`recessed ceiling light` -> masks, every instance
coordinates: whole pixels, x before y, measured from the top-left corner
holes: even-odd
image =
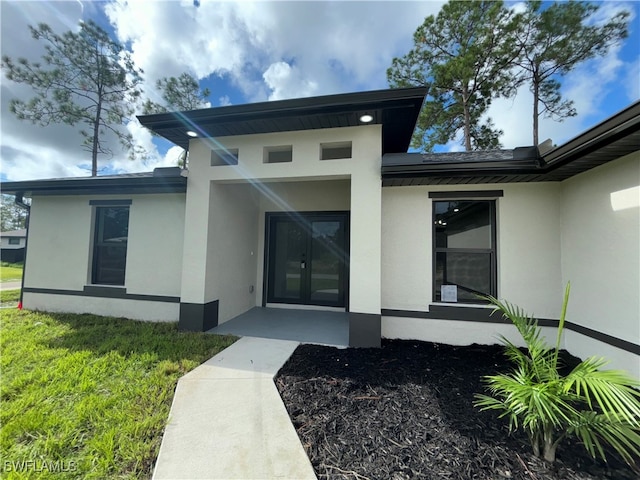
[[[199,135],[195,132],[190,130],[185,132],[187,133],[186,134],[191,137],[196,137]]]
[[[359,117],[360,122],[365,123],[369,123],[373,121],[373,116],[369,114],[364,114]]]

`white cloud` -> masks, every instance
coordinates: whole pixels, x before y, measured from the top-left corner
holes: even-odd
[[[48,23],[58,32],[76,28],[81,15],[93,18],[103,8],[120,41],[130,48],[135,64],[144,70],[146,90],[155,94],[155,81],[162,77],[177,76],[186,71],[201,79],[213,76],[213,85],[231,84],[249,102],[386,88],[386,70],[394,56],[404,55],[411,47],[413,33],[427,15],[437,13],[444,2],[201,2],[197,8],[192,0],[154,2],[131,0],[106,3],[67,1],[20,2],[3,0],[1,4],[2,54],[37,59],[42,53],[42,47],[30,37],[26,24]],[[80,148],[81,141],[76,128],[58,125],[42,128],[18,121],[7,109],[7,98],[29,98],[29,88],[2,79],[2,135],[0,142],[3,175],[11,179],[57,177],[89,173],[77,165],[88,165],[89,155]],[[581,116],[560,124],[542,119],[540,139],[552,136],[556,143],[566,140],[593,124],[602,107],[601,99],[622,80],[632,101],[640,96],[640,87],[637,82],[640,62],[622,63],[619,49],[606,57],[591,61],[565,77],[563,91],[567,97],[575,100]],[[531,98],[525,86],[517,98],[495,101],[489,113],[497,127],[506,131],[502,142],[507,148],[531,144]],[[150,170],[154,167],[175,165],[181,150],[174,146],[164,154],[158,152],[150,134],[135,121],[127,125],[139,145],[151,153],[154,158],[145,162],[128,160],[114,143],[115,158],[100,161],[112,171],[126,172]],[[221,105],[231,105],[231,93],[214,87],[212,96]],[[622,6],[633,9],[633,3],[606,2],[600,10],[604,14]]]
[[[640,100],[640,57],[636,61],[628,65],[626,69],[626,74],[623,79],[623,83],[628,98],[630,102],[634,102]]]
[[[53,147],[45,144],[31,144],[25,149],[21,138],[3,131],[2,138],[2,145],[0,149],[2,159],[1,164],[1,169],[3,176],[10,180],[29,180],[39,178],[60,178],[74,176],[90,176],[90,170],[79,166],[84,163],[85,167],[90,166],[90,160],[87,164],[81,156],[73,157],[71,162],[67,155],[61,154],[60,150],[54,145]]]
[[[589,25],[603,26],[605,24],[616,15],[625,11],[630,14],[628,20],[633,27],[633,22],[636,16],[636,14],[633,2],[617,1],[605,1],[597,3],[598,9],[585,23]]]
[[[437,12],[442,2],[202,2],[198,8],[191,2],[160,2],[118,1],[107,5],[105,9],[122,42],[130,42],[136,64],[143,68],[149,81],[189,70],[200,78],[213,74],[228,78],[243,91],[249,100],[265,100],[272,92],[265,82],[272,72],[265,76],[271,65],[283,62],[303,73],[301,78],[316,83],[318,94],[386,87],[385,71],[394,55],[404,54],[410,47],[413,32],[427,14]],[[279,98],[296,96],[280,89]]]
[[[287,62],[276,62],[269,66],[263,75],[265,82],[272,93],[269,96],[269,100],[278,100],[288,98],[308,97],[317,94],[318,90],[318,84],[312,80],[304,79],[304,73],[296,66],[292,67]]]
[[[79,132],[85,125],[71,126],[60,124],[51,124],[45,127],[18,120],[9,110],[10,100],[16,98],[26,100],[33,97],[34,93],[28,85],[20,84],[7,80],[3,73],[1,92],[2,101],[1,108],[2,133],[0,139],[1,171],[3,178],[10,180],[21,180],[43,178],[54,178],[91,175],[91,155],[82,145],[83,139]],[[7,55],[15,59],[23,57],[31,61],[40,61],[44,50],[43,43],[32,39],[27,25],[37,26],[41,22],[48,23],[56,33],[77,29],[83,10],[95,11],[95,4],[84,5],[79,2],[13,2],[1,1],[1,46],[2,55]],[[121,162],[127,157],[116,137],[103,137],[105,146],[114,152],[114,160],[103,156],[99,158],[98,169],[113,168],[111,164]],[[129,164],[124,167],[123,171],[130,171],[136,164]]]

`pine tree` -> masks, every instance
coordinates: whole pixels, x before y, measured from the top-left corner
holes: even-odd
[[[154,102],[148,99],[143,106],[143,113],[148,114],[161,113],[169,111],[182,111],[193,110],[205,107],[207,104],[207,98],[210,94],[210,90],[207,88],[201,90],[197,80],[189,74],[185,72],[178,77],[166,77],[156,82],[156,87],[161,92],[163,103]]]
[[[526,12],[520,18],[521,24],[518,36],[518,46],[521,54],[516,63],[523,70],[522,81],[529,84],[533,97],[533,141],[535,146],[539,143],[539,119],[541,115],[559,121],[577,114],[572,101],[562,98],[559,77],[569,72],[582,62],[593,57],[605,55],[612,46],[627,36],[627,24],[629,13],[625,11],[620,12],[603,24],[589,24],[588,20],[599,10],[600,6],[593,3],[572,1],[564,2],[555,2],[543,10],[541,1],[528,1]]]
[[[6,55],[2,59],[2,67],[8,80],[30,85],[37,95],[27,102],[17,99],[10,100],[10,111],[20,119],[44,126],[54,123],[62,123],[74,126],[78,124],[87,127],[79,132],[83,139],[82,147],[92,153],[92,176],[97,176],[99,154],[113,155],[104,137],[114,135],[126,148],[131,146],[132,138],[122,127],[133,113],[135,104],[140,94],[139,86],[142,81],[142,72],[135,67],[129,53],[93,21],[80,22],[78,31],[68,31],[59,36],[46,24],[39,24],[37,28],[29,27],[33,38],[44,43],[45,51],[41,63],[20,58],[15,61]]]
[[[510,67],[518,54],[515,39],[518,18],[499,1],[483,1],[465,2],[451,1],[442,7],[437,16],[429,16],[414,34],[414,48],[402,58],[394,58],[392,65],[386,72],[391,87],[429,86],[429,93],[418,121],[417,133],[414,137],[412,145],[425,151],[431,151],[435,145],[445,144],[462,136],[462,143],[467,150],[495,148],[500,145],[499,138],[502,132],[494,127],[490,119],[482,120],[493,98],[515,94],[515,83]]]

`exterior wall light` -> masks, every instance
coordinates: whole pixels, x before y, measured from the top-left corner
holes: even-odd
[[[363,123],[369,123],[373,121],[373,116],[369,114],[364,114],[359,117],[359,121]]]
[[[185,132],[187,133],[186,134],[191,137],[196,137],[199,135],[195,132],[190,130]]]

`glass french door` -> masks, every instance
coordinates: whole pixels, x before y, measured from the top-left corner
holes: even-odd
[[[280,214],[267,214],[268,255],[267,264],[267,303],[285,303],[344,307],[346,303],[348,243],[348,213]]]

